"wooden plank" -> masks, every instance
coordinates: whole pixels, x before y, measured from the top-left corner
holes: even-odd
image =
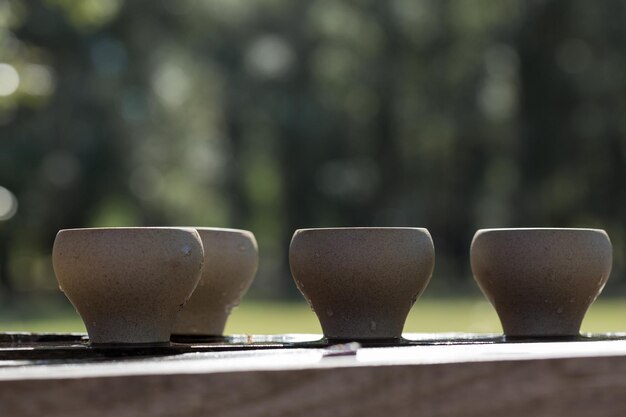
[[[0,383],[0,401],[3,416],[121,416],[255,416],[468,416],[500,415],[513,416],[622,416],[626,414],[626,361],[624,357],[576,358],[529,361],[506,361],[421,365],[302,369],[298,370],[77,378],[53,380],[7,381]]]
[[[330,352],[323,349],[298,349],[287,351],[231,352],[188,354],[166,360],[139,360],[108,363],[87,363],[5,366],[0,371],[0,416],[59,416],[78,415],[86,417],[115,416],[382,416],[483,416],[487,415],[572,417],[583,416],[626,416],[626,341],[607,342],[529,343],[453,346],[416,346],[396,348],[376,348]]]

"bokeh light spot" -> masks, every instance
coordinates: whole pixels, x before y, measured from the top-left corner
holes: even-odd
[[[123,44],[112,38],[106,38],[96,41],[91,48],[91,59],[96,68],[97,72],[102,76],[109,76],[113,77],[119,75],[127,68],[128,58],[126,50]]]
[[[19,75],[17,71],[12,65],[5,63],[0,63],[0,96],[9,96],[13,94],[17,89],[19,87],[20,79]]]
[[[18,202],[15,196],[7,189],[1,186],[0,187],[0,221],[10,220],[17,212],[18,206]]]
[[[55,85],[55,80],[52,72],[50,68],[46,66],[34,64],[25,66],[23,73],[22,87],[24,92],[31,95],[40,96],[47,96],[53,92]]]
[[[278,36],[274,35],[266,35],[258,38],[251,44],[247,51],[246,58],[248,66],[251,72],[258,76],[268,78],[279,78],[285,75],[291,68],[295,58],[294,53],[291,47],[285,40]]]
[[[166,63],[157,69],[152,80],[152,85],[155,92],[161,102],[170,107],[174,108],[184,103],[190,95],[192,90],[191,81],[186,71],[180,65],[173,63]]]

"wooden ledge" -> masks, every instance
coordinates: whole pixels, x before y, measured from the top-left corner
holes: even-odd
[[[1,415],[20,416],[142,416],[478,416],[626,416],[626,340],[607,341],[527,343],[461,344],[356,349],[355,344],[333,349],[281,349],[257,351],[188,353],[165,358],[144,358],[82,363],[0,363],[0,395]]]

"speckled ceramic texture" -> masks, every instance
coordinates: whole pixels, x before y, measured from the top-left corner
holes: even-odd
[[[517,337],[579,336],[580,327],[586,311],[602,290],[610,274],[612,262],[612,245],[605,230],[582,229],[528,228],[524,229],[486,229],[477,231],[471,245],[471,264],[474,276],[481,289],[498,313],[505,335]]]
[[[289,256],[291,271],[297,285],[319,318],[325,337],[333,339],[388,339],[401,337],[404,324],[410,309],[429,282],[434,266],[434,247],[429,231],[421,228],[333,228],[329,229],[305,229],[296,231],[291,242]]]
[[[258,264],[258,251],[256,239],[252,233],[244,230],[212,228],[197,228],[203,243],[205,254],[205,264],[200,281],[189,301],[178,315],[173,333],[184,335],[222,335],[229,315],[232,309],[239,304],[252,282],[256,273]]]
[[[197,231],[192,228],[96,228],[61,230],[57,235],[53,250],[53,266],[60,287],[82,317],[92,343],[126,344],[131,343],[168,343],[176,315],[187,300],[199,281],[203,260],[203,247]]]

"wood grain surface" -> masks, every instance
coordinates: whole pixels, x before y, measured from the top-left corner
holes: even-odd
[[[466,346],[441,346],[363,349],[340,356],[328,355],[324,350],[306,350],[265,352],[258,357],[227,352],[217,356],[189,355],[161,362],[146,359],[114,363],[34,364],[5,364],[0,373],[0,416],[99,416],[233,416],[525,416],[626,416],[626,353],[624,342],[612,342],[507,344]],[[563,346],[563,355],[559,354],[559,346]]]

